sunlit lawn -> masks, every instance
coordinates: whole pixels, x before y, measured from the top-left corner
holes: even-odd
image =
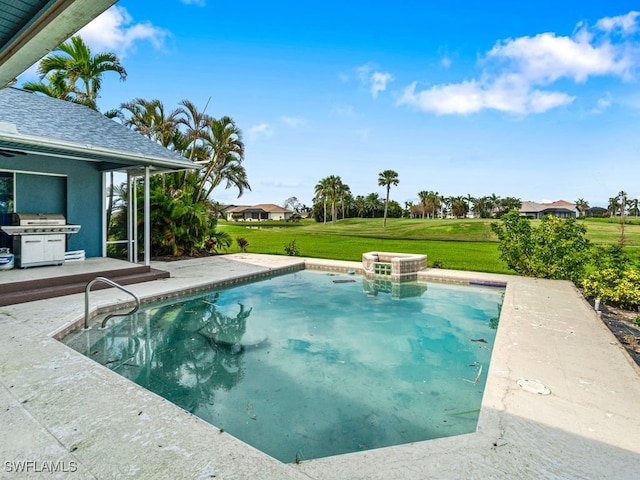
[[[499,273],[512,273],[500,259],[497,240],[490,228],[491,220],[479,219],[456,220],[452,219],[388,219],[386,228],[382,228],[382,219],[357,218],[322,224],[308,219],[300,223],[282,222],[232,222],[220,221],[217,227],[229,233],[234,241],[228,252],[238,251],[235,239],[242,236],[250,243],[247,252],[284,255],[284,245],[295,240],[302,256],[343,260],[360,261],[365,251],[387,251],[405,253],[427,253],[429,265],[439,262],[444,268]],[[587,237],[593,242],[599,244],[616,244],[620,239],[620,225],[603,219],[591,219],[583,222],[587,229]],[[631,223],[625,226],[625,245],[630,247],[626,249],[635,259],[640,259],[640,221],[636,224],[630,219]]]

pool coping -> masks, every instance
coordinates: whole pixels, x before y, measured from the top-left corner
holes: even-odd
[[[285,479],[478,478],[633,478],[640,463],[640,413],[636,403],[640,395],[640,371],[571,282],[426,268],[418,279],[507,286],[476,433],[288,464],[277,461],[64,346],[53,338],[83,320],[83,294],[0,308],[0,427],[4,437],[0,450],[0,468],[10,479],[19,462],[32,461],[30,473],[36,475],[37,469],[57,467],[55,478],[281,478]],[[361,263],[265,255],[237,254],[175,262],[155,262],[154,267],[171,271],[172,278],[131,286],[134,292],[144,298],[164,298],[185,290],[194,291],[217,282],[239,282],[282,271],[303,268],[361,272]],[[130,301],[124,294],[110,289],[91,293],[93,312],[104,311]],[[521,387],[523,379],[535,381],[551,389],[549,395],[536,394]]]

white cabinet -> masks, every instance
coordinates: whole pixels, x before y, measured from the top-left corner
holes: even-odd
[[[66,239],[64,234],[40,234],[38,235],[22,235],[14,237],[14,246],[15,262],[18,268],[23,268],[41,265],[60,265],[64,263],[66,244]]]

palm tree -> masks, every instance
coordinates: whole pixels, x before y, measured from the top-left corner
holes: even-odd
[[[436,211],[440,209],[442,205],[441,202],[441,198],[438,192],[433,191],[429,191],[431,192],[428,192],[428,203],[431,208],[431,218],[434,219],[436,214]]]
[[[440,196],[439,199],[441,203],[442,207],[442,218],[446,217],[445,216],[450,214],[451,207],[452,203],[455,198],[456,197],[450,196]]]
[[[351,193],[350,188],[347,184],[342,183],[339,187],[338,196],[339,201],[342,212],[342,219],[346,218],[345,217],[345,211],[353,202],[353,197]]]
[[[405,201],[405,205],[404,214],[407,218],[411,218],[414,207],[414,205],[412,201]]]
[[[179,121],[180,110],[174,110],[168,114],[165,113],[165,109],[163,103],[159,100],[145,100],[141,98],[137,98],[129,102],[122,103],[120,107],[120,112],[125,126],[127,126],[167,148],[171,147],[176,137],[176,132]]]
[[[114,53],[104,52],[93,55],[80,36],[73,36],[68,43],[63,43],[54,50],[52,54],[42,59],[38,68],[38,72],[43,79],[53,75],[62,74],[67,80],[70,91],[76,93],[76,101],[97,110],[97,100],[102,83],[102,75],[107,72],[114,72],[119,74],[121,82],[126,80],[127,74],[119,59]],[[83,85],[78,85],[79,81]]]
[[[586,216],[586,213],[589,208],[589,205],[587,201],[582,198],[579,198],[575,203],[576,207],[578,210],[580,214],[580,216]]]
[[[476,199],[472,196],[469,194],[467,194],[466,199],[465,199],[467,203],[468,208],[468,212],[472,212],[474,213],[473,217],[475,217],[475,205]]]
[[[629,214],[633,214],[636,218],[639,216],[639,206],[640,200],[637,198],[628,201],[629,207]]]
[[[77,102],[76,95],[77,92],[69,85],[67,78],[63,72],[53,72],[45,76],[46,83],[42,81],[36,82],[27,82],[22,85],[22,88],[26,90],[43,94],[50,97],[75,102]]]
[[[371,212],[371,218],[375,218],[375,213],[379,210],[381,202],[378,193],[370,193],[365,197],[364,202],[365,200],[366,209]]]
[[[327,185],[328,189],[327,194],[331,204],[331,213],[332,223],[336,223],[337,217],[337,210],[336,206],[342,190],[343,184],[340,177],[332,175],[327,178]]]
[[[189,140],[191,149],[188,158],[192,161],[203,160],[201,153],[207,148],[203,145],[207,136],[209,126],[211,118],[204,113],[206,109],[200,112],[193,102],[185,99],[180,102],[181,107],[177,111],[183,115],[177,122],[185,127],[185,137]]]
[[[418,192],[418,196],[420,200],[420,202],[422,217],[424,220],[426,212],[427,208],[427,203],[429,199],[429,195],[431,192],[423,190],[423,191]]]
[[[138,98],[121,105],[119,117],[125,125],[204,166],[202,170],[195,172],[173,172],[153,177],[152,203],[154,209],[162,213],[152,221],[152,242],[156,242],[156,251],[169,249],[170,253],[193,252],[205,240],[224,247],[228,241],[221,233],[215,231],[217,207],[211,196],[215,188],[226,182],[226,188],[235,187],[239,190],[238,197],[251,188],[248,181],[246,171],[242,163],[244,159],[244,147],[241,131],[228,115],[218,119],[212,118],[199,111],[192,102],[183,99],[181,107],[167,114],[163,105],[159,100],[146,100]],[[179,129],[182,125],[184,132]]]
[[[607,214],[611,217],[615,217],[619,211],[620,209],[619,196],[614,196],[616,197],[610,197],[607,209]]]
[[[469,207],[467,203],[466,198],[461,196],[459,196],[452,199],[451,204],[451,211],[453,215],[457,218],[461,218],[465,216],[469,211]]]
[[[323,223],[327,224],[326,223],[326,207],[327,197],[326,192],[327,188],[326,183],[326,178],[319,181],[316,185],[314,189],[314,203],[322,201],[323,203]]]
[[[194,201],[198,202],[202,199],[208,199],[213,190],[225,180],[227,189],[234,185],[238,190],[238,197],[242,196],[245,189],[251,190],[243,163],[244,157],[244,145],[242,139],[242,133],[233,120],[226,115],[219,119],[208,119],[209,131],[204,139],[210,152],[203,171],[200,175],[201,180],[196,193]]]
[[[389,200],[390,191],[391,185],[397,186],[399,182],[398,173],[393,170],[387,170],[379,173],[378,181],[378,185],[386,187],[386,197],[384,211],[383,224],[383,228],[385,228],[387,219]]]
[[[354,201],[354,206],[356,210],[357,214],[360,218],[363,218],[367,210],[367,206],[365,197],[361,195],[357,195]]]
[[[491,216],[494,216],[497,212],[501,202],[501,198],[494,193],[493,192],[489,198],[489,202],[488,203],[491,214]]]

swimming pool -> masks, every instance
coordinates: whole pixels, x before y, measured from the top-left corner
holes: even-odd
[[[502,289],[441,284],[372,282],[358,277],[305,270],[262,281],[151,304],[107,330],[92,330],[67,337],[65,343],[130,379],[283,462],[289,462],[466,433],[475,430],[502,298]]]

